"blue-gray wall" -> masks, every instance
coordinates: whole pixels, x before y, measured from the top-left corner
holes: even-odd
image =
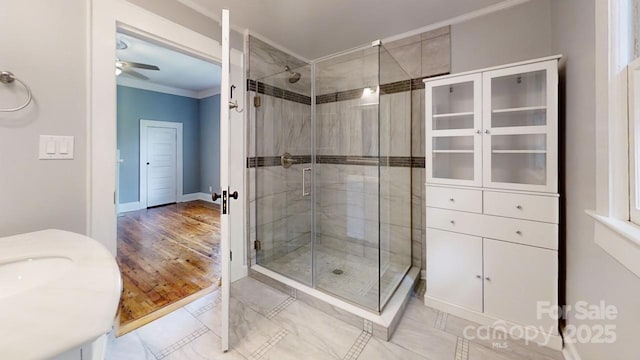
[[[219,180],[219,99],[219,95],[202,100],[121,86],[117,86],[118,109],[117,120],[118,150],[120,148],[120,157],[125,160],[120,166],[120,203],[138,202],[139,198],[139,124],[141,119],[176,122],[183,122],[183,194],[196,193],[206,189],[210,185],[215,187]],[[211,137],[204,135],[216,131]],[[214,177],[217,183],[209,184]],[[207,142],[201,147],[201,141]],[[202,121],[204,129],[200,129]],[[201,171],[206,168],[206,174]],[[206,180],[202,183],[203,176]],[[201,114],[201,102],[203,110]]]
[[[220,95],[217,95],[200,100],[200,146],[201,176],[200,191],[208,194],[210,185],[214,192],[219,192],[220,188]]]

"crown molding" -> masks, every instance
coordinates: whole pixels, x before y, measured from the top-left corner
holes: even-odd
[[[218,86],[214,88],[198,91],[183,89],[155,83],[143,80],[129,78],[121,76],[117,78],[117,85],[122,86],[144,90],[179,96],[197,99],[201,99],[215,95],[220,93],[220,87]]]

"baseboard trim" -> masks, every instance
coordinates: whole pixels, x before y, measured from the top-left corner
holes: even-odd
[[[220,204],[219,198],[216,202],[212,201],[212,197],[211,194],[203,192],[198,192],[200,193],[194,193],[182,195],[181,202],[185,202],[199,200],[205,201],[211,203]]]
[[[202,192],[197,193],[185,194],[181,196],[179,202],[186,202],[200,200],[205,201],[211,203],[220,204],[220,200],[212,201],[211,194],[206,193]],[[136,201],[137,202],[122,203],[118,205],[118,213],[123,213],[140,210],[144,208],[140,202]]]
[[[186,194],[182,195],[180,202],[185,202],[199,200],[201,199],[201,193],[193,193],[189,194]]]
[[[118,213],[121,213],[134,211],[139,210],[141,209],[141,205],[139,201],[135,202],[134,202],[118,204]]]
[[[571,342],[564,342],[564,346],[562,350],[562,353],[565,360],[581,360],[581,358],[577,350],[575,343]],[[564,333],[563,336],[564,338]]]

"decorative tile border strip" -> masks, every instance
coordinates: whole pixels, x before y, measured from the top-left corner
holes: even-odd
[[[365,319],[363,319],[363,330],[368,333],[373,334],[373,325],[372,321]]]
[[[209,330],[206,326],[200,328],[173,344],[161,350],[158,354],[154,354],[158,360],[162,359],[183,347],[209,331]]]
[[[316,158],[316,163],[321,164],[357,165],[374,166],[399,167],[411,167],[412,164],[411,157],[394,156],[390,157],[364,156],[344,156],[322,155],[318,155]]]
[[[394,83],[384,84],[380,85],[380,95],[385,95],[408,91],[412,90],[412,80],[402,80],[404,81],[392,82]]]
[[[264,157],[247,157],[247,168],[262,167],[281,166],[281,156],[268,156]],[[293,164],[306,164],[311,163],[311,155],[292,155]]]
[[[266,314],[266,318],[268,319],[272,319],[285,309],[295,301],[297,300],[293,297],[289,297],[270,311],[270,312]]]
[[[307,105],[311,105],[311,97],[300,94],[257,81],[249,79],[247,81],[247,87],[248,91],[251,91],[266,95],[291,101],[296,102]]]
[[[425,88],[423,80],[429,78],[450,74],[448,73],[443,73],[429,76],[411,79],[390,83],[380,85],[380,95],[386,95],[414,90],[423,89]],[[334,93],[324,94],[316,96],[316,104],[325,104],[334,102],[358,99],[362,97],[364,87],[360,88],[342,91]]]
[[[359,336],[343,358],[343,360],[354,360],[358,358],[371,338],[373,334],[371,332],[363,331]]]
[[[469,340],[459,337],[457,339],[456,347],[455,360],[468,360],[469,356]]]
[[[209,303],[198,309],[191,314],[195,317],[197,317],[210,310],[214,308],[221,303],[222,299],[221,296],[217,296],[213,302]]]
[[[408,157],[397,156],[387,157],[367,156],[322,155],[316,157],[316,163],[321,164],[354,165],[373,166],[398,167],[425,168],[425,157]],[[246,164],[247,168],[281,166],[280,156],[268,156],[266,157],[249,157]],[[294,164],[310,164],[312,159],[310,155],[293,156]]]
[[[311,105],[311,97],[257,81],[249,79],[247,81],[247,89],[250,91],[307,105]],[[450,74],[444,73],[424,77],[409,79],[380,85],[380,94],[385,95],[421,89],[425,87],[423,80],[425,79]],[[316,96],[316,104],[325,104],[334,102],[358,99],[362,97],[364,87],[354,89],[319,95]]]
[[[351,100],[361,98],[363,93],[364,87],[360,88],[333,93],[320,95],[316,96],[316,104],[323,104],[341,101]]]
[[[423,81],[425,79],[437,77],[450,74],[450,72],[446,72],[444,73],[438,74],[417,78],[411,79],[411,89],[413,90],[424,89],[425,85]]]
[[[448,315],[446,312],[438,311],[435,321],[434,326],[437,329],[444,331],[446,328],[447,321],[448,317]]]
[[[261,358],[272,348],[281,340],[288,334],[288,330],[282,329],[273,336],[257,349],[253,352],[249,358],[249,360],[257,360]]]

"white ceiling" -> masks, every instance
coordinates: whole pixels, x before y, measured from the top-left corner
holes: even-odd
[[[147,84],[154,84],[186,91],[185,94],[206,92],[212,90],[219,89],[221,80],[221,69],[219,65],[210,63],[151,43],[125,34],[117,33],[117,38],[122,40],[129,46],[123,50],[116,50],[116,57],[123,61],[130,61],[149,64],[158,66],[161,70],[157,71],[138,69],[134,70],[148,77],[150,80],[139,80],[123,73],[118,78],[118,84],[132,85],[139,84],[143,87]]]
[[[236,30],[249,29],[308,59],[314,59],[409,31],[449,19],[499,3],[505,0],[252,0],[177,0],[211,17],[219,19],[222,7],[230,10],[231,23]]]

